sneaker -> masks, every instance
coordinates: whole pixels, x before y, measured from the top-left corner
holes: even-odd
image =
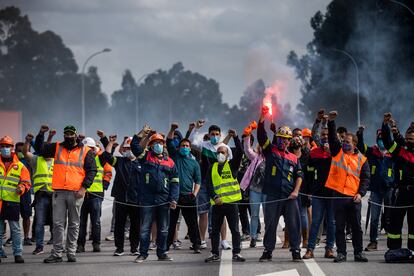
[[[315,242],[315,248],[319,248],[320,246],[320,240],[318,237]]]
[[[15,259],[15,263],[24,263],[24,258],[23,260],[22,256],[18,255],[20,256],[16,256],[14,257]]]
[[[99,244],[95,244],[94,246],[93,244],[93,252],[101,252],[101,249]]]
[[[219,256],[215,254],[212,254],[207,258],[205,260],[206,263],[214,262],[218,262],[220,261],[220,257]]]
[[[36,247],[34,251],[31,253],[34,255],[39,255],[44,253],[43,247]]]
[[[248,234],[243,234],[241,237],[241,241],[246,241],[250,240],[250,235]]]
[[[254,239],[252,238],[250,242],[250,248],[255,248],[256,246],[256,239]]]
[[[76,251],[76,253],[84,253],[85,251],[85,247],[82,245],[78,245]]]
[[[123,256],[124,255],[124,251],[119,249],[116,249],[114,253],[113,252],[113,256]]]
[[[334,263],[339,263],[346,262],[347,258],[346,255],[342,254],[343,253],[338,253],[336,258],[334,258]]]
[[[26,246],[32,246],[33,244],[30,238],[25,238],[23,242],[23,245]]]
[[[264,251],[262,255],[259,259],[259,262],[270,261],[272,260],[272,254],[270,252],[266,251]]]
[[[158,261],[173,261],[173,258],[170,257],[165,253],[163,254],[162,255],[158,257]]]
[[[306,253],[305,254],[302,258],[305,259],[313,259],[314,257],[313,251],[311,249],[307,249]]]
[[[104,238],[106,239],[104,240],[109,241],[114,241],[114,235],[110,235]]]
[[[352,234],[347,234],[346,237],[346,241],[348,242],[352,242]]]
[[[233,261],[236,262],[244,262],[247,260],[240,255],[241,254],[234,254],[232,258]]]
[[[173,244],[173,248],[174,250],[178,250],[181,249],[181,244],[183,244],[179,241],[174,241]]]
[[[156,250],[157,248],[156,242],[155,241],[151,241],[149,247],[150,250]]]
[[[10,238],[8,239],[7,240],[4,245],[6,246],[10,246],[12,243],[12,239]]]
[[[334,253],[332,249],[326,249],[325,252],[324,258],[328,258],[331,259],[335,258]]]
[[[67,261],[70,262],[76,262],[77,261],[75,255],[69,254],[67,256]]]
[[[377,251],[377,243],[375,240],[374,242],[370,242],[365,249],[365,251]]]
[[[293,251],[292,254],[292,258],[293,262],[298,262],[302,260],[300,253],[300,251]]]
[[[133,256],[139,256],[140,255],[138,251],[136,249],[135,251],[131,251],[130,255]]]
[[[256,242],[261,242],[264,240],[258,236],[256,239]]]
[[[233,249],[232,248],[228,242],[227,240],[222,240],[221,243],[222,249],[227,250]]]
[[[53,239],[50,239],[47,243],[47,245],[53,245]]]
[[[357,262],[368,262],[368,260],[363,252],[361,252],[354,255],[354,261]]]
[[[147,258],[148,257],[140,254],[138,256],[134,261],[136,263],[140,263],[144,262]]]
[[[206,249],[207,248],[207,244],[206,241],[201,241],[200,248],[201,249]]]
[[[44,263],[58,263],[63,261],[62,258],[63,257],[58,257],[52,254],[52,256],[51,254],[48,258],[44,259]]]
[[[193,248],[193,253],[196,254],[201,254],[201,250],[198,248],[194,249]]]

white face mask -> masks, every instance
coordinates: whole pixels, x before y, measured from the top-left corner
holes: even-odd
[[[129,158],[130,159],[134,159],[135,157],[133,154],[131,150],[129,150],[124,152],[123,153],[123,157]]]
[[[219,163],[223,163],[227,160],[227,156],[222,153],[220,153],[217,155],[217,159]]]

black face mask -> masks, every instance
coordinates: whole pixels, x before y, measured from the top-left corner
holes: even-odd
[[[412,152],[414,151],[414,143],[412,142],[406,142],[407,149]]]
[[[76,137],[64,137],[64,143],[69,146],[70,146],[74,145],[76,141]]]

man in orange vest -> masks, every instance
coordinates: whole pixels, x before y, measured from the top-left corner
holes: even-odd
[[[0,254],[4,256],[3,247],[3,235],[5,231],[5,220],[7,220],[10,227],[13,251],[16,263],[24,263],[22,256],[22,250],[23,252],[19,219],[20,205],[20,196],[29,191],[31,185],[30,178],[30,174],[27,168],[19,160],[16,154],[12,152],[14,143],[11,137],[6,136],[0,139]]]
[[[68,262],[76,262],[75,256],[79,231],[80,217],[80,211],[86,190],[91,186],[95,177],[97,170],[94,153],[82,143],[77,143],[77,134],[75,126],[66,126],[63,131],[64,137],[64,142],[60,142],[48,144],[44,144],[44,133],[49,129],[47,125],[42,126],[36,138],[34,149],[41,155],[46,158],[54,158],[54,166],[52,180],[52,186],[54,193],[52,201],[53,211],[53,247],[52,254],[43,261],[46,263],[51,263],[62,262],[64,228],[66,220],[68,225],[66,242],[67,246],[67,254]]]
[[[345,262],[347,257],[345,231],[347,221],[351,224],[352,230],[352,241],[354,249],[354,260],[357,262],[369,262],[363,253],[363,233],[361,225],[361,203],[362,197],[366,194],[370,180],[370,169],[366,157],[359,152],[356,147],[358,140],[356,135],[348,132],[341,143],[338,137],[335,123],[335,119],[338,114],[335,110],[329,113],[328,132],[328,140],[332,158],[330,170],[328,178],[324,186],[333,190],[333,196],[340,199],[334,199],[334,211],[336,223],[336,229],[335,233],[336,237],[337,252],[337,256],[334,260],[335,263]]]

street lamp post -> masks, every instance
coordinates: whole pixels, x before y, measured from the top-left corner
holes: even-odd
[[[142,79],[148,76],[150,74],[148,73],[144,74],[137,80],[137,87],[135,95],[135,122],[136,126],[135,131],[138,131],[139,129],[139,95],[138,91],[139,85]]]
[[[394,3],[401,6],[405,8],[413,15],[414,15],[414,11],[411,9],[405,4],[401,2],[394,0],[390,0],[390,2]]]
[[[104,53],[109,52],[112,50],[108,48],[106,48],[102,50],[95,53],[94,53],[87,58],[82,67],[81,76],[81,86],[82,94],[81,98],[82,112],[82,132],[85,136],[86,133],[85,120],[85,79],[84,81],[85,70],[87,63],[94,57],[98,55]]]

